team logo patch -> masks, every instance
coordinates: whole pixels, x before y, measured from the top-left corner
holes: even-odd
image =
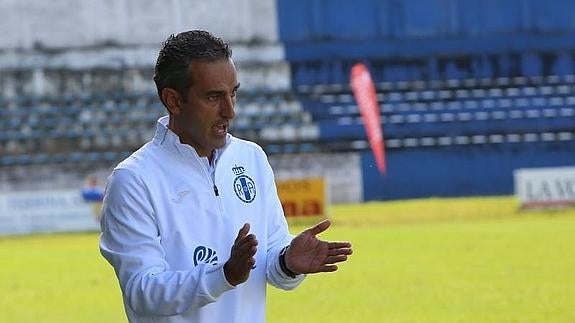
[[[234,181],[233,186],[234,191],[240,200],[246,203],[251,203],[255,199],[256,195],[256,189],[255,182],[251,178],[244,174],[245,172],[245,168],[241,166],[236,166],[231,169],[236,176]]]
[[[194,250],[193,257],[194,266],[196,266],[200,263],[205,263],[214,265],[218,265],[217,264],[218,259],[216,251],[210,248],[203,246],[199,246]]]

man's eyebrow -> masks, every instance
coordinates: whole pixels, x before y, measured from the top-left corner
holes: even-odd
[[[226,92],[223,90],[212,90],[207,92],[206,91],[206,95],[218,95],[223,94]],[[233,91],[237,91],[239,89],[240,85],[240,83],[238,83],[233,89]]]

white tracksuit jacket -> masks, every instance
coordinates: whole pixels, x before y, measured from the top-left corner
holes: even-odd
[[[102,213],[100,251],[114,268],[122,291],[125,309],[130,322],[165,322],[256,323],[265,321],[266,282],[283,289],[294,289],[304,278],[304,274],[292,279],[279,268],[279,252],[294,238],[289,233],[276,190],[272,170],[262,149],[256,144],[228,136],[226,146],[220,150],[213,178],[192,147],[180,143],[178,137],[167,128],[168,117],[159,118],[154,138],[116,167],[108,180]],[[251,223],[250,233],[255,234],[258,241],[255,267],[245,283],[232,287],[225,279],[223,266],[230,256],[231,248],[239,230],[244,223]]]

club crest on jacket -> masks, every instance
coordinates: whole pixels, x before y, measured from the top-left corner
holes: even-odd
[[[236,177],[233,184],[233,188],[238,198],[242,201],[246,203],[251,203],[255,199],[256,195],[256,189],[255,182],[249,177],[245,173],[246,171],[244,167],[237,165],[231,169]]]

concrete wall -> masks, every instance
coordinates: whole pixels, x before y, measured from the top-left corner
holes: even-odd
[[[105,44],[116,44],[120,46],[136,46],[149,45],[156,46],[169,34],[190,29],[207,29],[233,42],[250,42],[258,40],[264,42],[276,42],[278,38],[275,1],[247,0],[63,0],[48,1],[43,0],[2,0],[0,4],[3,19],[0,20],[0,49],[31,49],[35,47],[50,48],[65,48],[88,47]]]
[[[232,43],[233,55],[240,71],[239,78],[243,89],[266,88],[288,89],[290,85],[289,66],[284,60],[283,46],[278,42],[277,23],[275,1],[245,0],[63,0],[50,1],[40,0],[2,0],[0,4],[0,73],[0,95],[10,97],[21,95],[56,95],[107,91],[111,88],[121,91],[153,91],[154,87],[151,81],[152,71],[161,44],[170,34],[193,29],[206,29]],[[105,76],[110,82],[103,88],[93,82],[94,74]]]

